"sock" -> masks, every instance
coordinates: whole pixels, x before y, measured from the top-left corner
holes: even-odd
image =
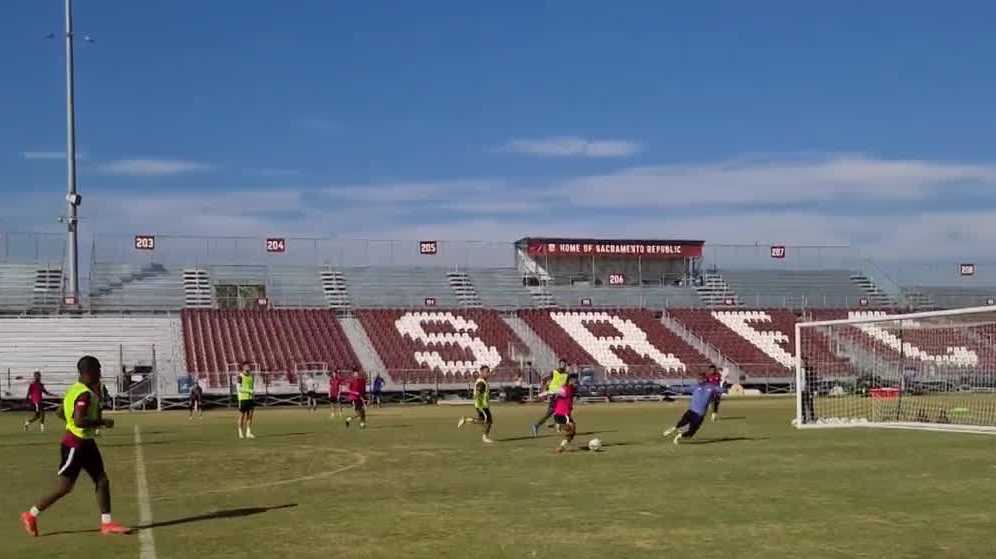
[[[37,518],[40,514],[41,511],[35,506],[34,506],[30,509],[29,513],[32,517]]]
[[[103,524],[107,524],[111,523],[111,514],[101,514],[101,523]]]

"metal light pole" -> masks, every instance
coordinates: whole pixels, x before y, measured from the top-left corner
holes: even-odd
[[[68,213],[67,217],[68,235],[67,239],[69,276],[68,287],[64,296],[65,302],[72,306],[80,305],[79,292],[78,209],[81,199],[77,193],[76,174],[76,136],[74,94],[74,41],[72,11],[72,0],[65,0],[65,39],[66,73],[67,137],[67,193]]]

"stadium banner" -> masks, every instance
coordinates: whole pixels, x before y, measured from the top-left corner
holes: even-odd
[[[582,256],[596,256],[620,258],[662,258],[666,259],[689,258],[698,258],[702,256],[704,241],[673,240],[605,240],[583,239],[546,239],[532,238],[526,240],[527,252],[529,256],[567,257]]]

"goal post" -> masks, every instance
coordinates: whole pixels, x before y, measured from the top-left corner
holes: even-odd
[[[903,314],[887,314],[883,311],[830,311],[825,314],[847,317],[795,323],[795,425],[799,428],[876,427],[996,434],[996,306],[987,306]]]

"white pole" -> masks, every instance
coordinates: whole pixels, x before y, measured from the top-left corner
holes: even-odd
[[[796,425],[800,427],[803,423],[802,410],[802,392],[804,380],[804,373],[802,365],[801,342],[801,327],[798,321],[795,325],[795,343],[796,365]]]
[[[68,214],[67,218],[68,236],[67,240],[68,250],[69,283],[68,287],[67,298],[71,297],[74,305],[79,305],[78,236],[78,203],[76,183],[76,141],[74,95],[74,58],[73,45],[74,41],[72,11],[72,0],[65,0],[65,29],[66,82],[67,128],[67,191]]]

